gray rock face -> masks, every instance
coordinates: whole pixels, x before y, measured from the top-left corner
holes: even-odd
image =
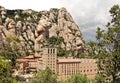
[[[42,40],[45,40],[52,37],[61,37],[65,40],[64,41],[61,45],[62,48],[68,50],[74,50],[78,53],[84,45],[85,44],[84,40],[82,36],[82,32],[81,34],[80,29],[78,26],[74,21],[71,15],[67,11],[65,8],[57,9],[53,8],[49,10],[51,11],[42,11],[38,12],[28,9],[30,10],[7,10],[3,7],[1,7],[0,10],[0,29],[2,33],[3,36],[4,34],[4,37],[12,35],[20,37],[20,38],[22,41],[23,46],[29,51],[32,52],[31,50],[35,49],[36,50],[34,51],[39,50],[38,44],[39,46],[38,42]]]

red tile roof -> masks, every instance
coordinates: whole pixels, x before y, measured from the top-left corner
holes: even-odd
[[[38,60],[32,59],[17,59],[17,62],[36,62]]]
[[[34,55],[30,55],[23,58],[28,59],[34,58]]]
[[[15,61],[20,62],[26,62],[28,60],[26,59],[18,59]]]

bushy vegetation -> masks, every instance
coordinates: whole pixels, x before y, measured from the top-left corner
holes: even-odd
[[[41,16],[40,12],[33,11],[33,13],[32,14],[26,13],[28,12],[23,13],[23,10],[7,10],[7,17],[8,17],[16,21],[17,22],[18,21],[27,22],[34,23],[38,23],[38,22],[40,19],[42,15]],[[18,15],[19,17],[20,18],[15,18],[15,15]],[[37,16],[37,19],[34,18],[34,16]],[[27,20],[27,18],[30,18],[30,20]]]
[[[58,47],[57,50],[57,55],[61,57],[65,57],[63,56],[67,57],[68,56],[70,52],[60,47]]]
[[[60,56],[64,56],[68,55],[69,51],[68,51],[60,46],[62,45],[60,44],[64,43],[64,39],[61,37],[52,37],[47,40],[48,44],[49,45],[57,47],[57,55]]]
[[[4,45],[2,46],[0,46],[0,55],[4,57],[6,58],[4,59],[10,60],[11,66],[14,67],[15,67],[16,61],[17,58],[21,56],[20,45],[20,39],[18,37],[14,36],[8,36],[10,37],[6,37],[5,40]]]
[[[49,45],[56,46],[60,46],[63,41],[64,43],[64,39],[61,37],[53,37],[55,36],[52,37],[47,40]]]
[[[114,5],[110,10],[110,13],[112,17],[112,21],[108,23],[107,27],[108,27],[107,31],[103,30],[100,29],[102,28],[98,28],[97,31],[97,37],[96,35],[97,42],[90,42],[89,44],[91,48],[90,54],[95,58],[98,58],[98,67],[100,72],[99,73],[96,79],[96,83],[119,83],[120,81],[120,9],[118,5]]]
[[[0,58],[0,76],[1,82],[6,80],[6,78],[10,76],[10,67],[6,61],[4,61],[4,59],[1,55]]]
[[[37,73],[34,78],[31,79],[30,83],[57,83],[57,76],[54,74],[53,73],[48,66],[46,69],[40,72],[37,72]]]
[[[53,13],[55,17],[53,21],[52,19],[52,22],[58,24],[58,13],[59,9],[55,8],[53,8],[49,11]]]
[[[90,80],[86,77],[79,74],[78,74],[71,76],[71,78],[70,78],[65,82],[68,83],[90,83]]]
[[[49,68],[48,66],[46,69],[40,72],[37,72],[35,76],[35,77],[30,80],[30,83],[90,83],[90,80],[86,77],[80,74],[77,74],[72,76],[68,79],[64,81],[60,80],[62,81],[57,81],[57,76],[54,74],[53,73]]]
[[[15,11],[17,10],[7,10],[7,16],[12,19],[14,19]]]
[[[8,62],[4,57],[0,56],[0,83],[21,83],[19,82],[14,78],[10,75],[13,74],[11,72],[11,68]]]

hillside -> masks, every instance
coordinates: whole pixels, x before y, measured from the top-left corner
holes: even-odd
[[[3,8],[5,7],[0,7],[0,31],[3,38],[4,39],[8,36],[15,36],[19,37],[22,42],[21,43],[21,44],[25,51],[27,51],[31,53],[33,53],[39,49],[38,45],[39,46],[41,47],[46,45],[46,42],[46,41],[50,41],[51,38],[52,42],[56,42],[57,41],[61,38],[62,39],[61,42],[57,42],[60,44],[55,46],[59,47],[62,51],[66,50],[70,52],[73,52],[74,50],[74,55],[76,55],[80,54],[83,49],[85,43],[81,33],[80,29],[76,23],[74,21],[71,15],[67,11],[65,8],[57,9],[53,8],[48,11],[35,11],[30,9],[26,10],[10,10]],[[58,39],[56,40],[54,41],[53,40],[54,39]],[[73,54],[68,53],[71,55]],[[49,43],[47,43],[47,44],[51,44]]]

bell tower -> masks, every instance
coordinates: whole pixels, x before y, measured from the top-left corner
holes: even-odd
[[[46,47],[44,48],[43,49],[43,68],[44,70],[47,66],[48,67],[55,73],[56,73],[57,63],[57,48],[51,47]]]

